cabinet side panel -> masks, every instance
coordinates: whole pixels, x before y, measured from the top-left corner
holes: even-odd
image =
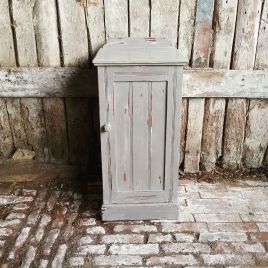
[[[98,67],[98,72],[99,94],[99,100],[100,118],[100,122],[101,144],[102,166],[103,193],[103,202],[104,204],[108,204],[110,203],[111,193],[111,185],[109,175],[109,166],[110,152],[108,144],[108,135],[102,131],[102,127],[103,127],[107,120],[107,114],[109,110],[108,102],[107,89],[107,75],[106,71],[107,72],[105,67]]]

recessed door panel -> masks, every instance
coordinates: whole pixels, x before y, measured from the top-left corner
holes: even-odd
[[[110,112],[109,116],[112,128],[110,134],[111,161],[112,199],[112,203],[138,203],[161,202],[169,202],[169,197],[170,170],[171,164],[171,140],[172,136],[167,136],[167,131],[171,132],[172,125],[173,109],[172,93],[171,81],[150,81],[150,75],[146,79],[149,81],[139,81],[135,75],[133,75],[134,81],[123,81],[122,75],[119,82],[112,78],[109,87]],[[129,75],[125,79],[129,79]]]

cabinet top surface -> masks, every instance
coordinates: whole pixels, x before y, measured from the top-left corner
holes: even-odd
[[[110,39],[98,52],[96,56],[93,61],[94,64],[98,66],[121,65],[185,65],[187,61],[186,57],[181,54],[176,48],[173,48],[167,40],[159,38],[124,38],[120,39]]]

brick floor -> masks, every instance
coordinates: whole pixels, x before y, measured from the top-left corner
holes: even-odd
[[[62,183],[50,183],[45,185],[25,183],[11,184],[0,184],[0,267],[53,267],[57,268],[66,267],[237,267],[268,267],[268,182],[253,181],[238,181],[234,183],[211,183],[181,180],[178,187],[179,199],[179,217],[177,221],[170,221],[166,220],[115,222],[105,223],[101,222],[99,213],[101,204],[100,196],[101,186],[97,185],[75,186]]]

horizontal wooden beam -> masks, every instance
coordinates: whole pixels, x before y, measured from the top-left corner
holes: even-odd
[[[0,68],[0,97],[84,97],[97,96],[97,73],[95,69],[63,68]],[[268,98],[268,70],[227,70],[205,69],[184,70],[183,83],[183,97],[205,97],[260,98]]]

